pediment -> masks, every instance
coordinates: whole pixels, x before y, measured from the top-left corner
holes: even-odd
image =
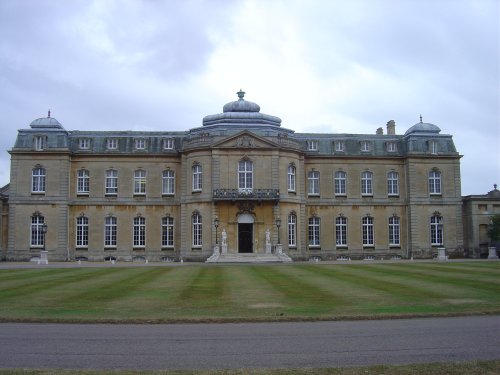
[[[212,146],[218,148],[276,148],[280,146],[274,142],[267,139],[259,136],[249,131],[244,131],[228,137],[219,141]]]

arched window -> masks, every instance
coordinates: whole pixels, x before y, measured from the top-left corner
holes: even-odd
[[[434,195],[440,195],[441,193],[441,173],[438,169],[434,169],[429,172],[429,180],[428,178],[429,185],[429,194]]]
[[[443,217],[438,214],[434,214],[430,219],[430,229],[431,245],[434,246],[442,246],[443,244]]]
[[[347,176],[346,172],[342,171],[339,171],[335,172],[334,182],[335,188],[335,195],[339,196],[345,196],[346,194],[346,180]]]
[[[35,167],[32,171],[32,192],[35,193],[45,193],[46,177],[46,172],[44,168],[42,167]]]
[[[320,195],[320,172],[315,170],[313,170],[308,172],[308,195]]]
[[[370,216],[366,216],[362,218],[362,230],[363,242],[363,246],[367,246],[370,247],[374,246],[374,231],[373,218]]]
[[[389,230],[389,245],[392,246],[399,246],[400,244],[400,218],[397,216],[393,216],[389,218],[388,228]]]
[[[319,247],[320,245],[320,218],[315,216],[309,218],[308,235],[308,240],[309,246],[315,247]]]
[[[30,239],[30,247],[36,247],[40,248],[44,247],[45,239],[45,234],[43,230],[43,226],[45,222],[44,216],[36,212],[31,218]]]
[[[142,248],[145,247],[146,243],[146,220],[143,216],[138,216],[133,219],[133,247],[138,247]]]
[[[373,173],[369,171],[363,171],[361,175],[361,194],[366,196],[370,196],[373,195]]]
[[[399,195],[399,188],[398,173],[394,171],[392,171],[388,173],[387,178],[387,191],[389,196],[395,196]]]
[[[202,167],[200,164],[197,163],[193,165],[192,170],[192,190],[195,191],[201,191],[203,186],[203,182]]]
[[[174,247],[174,220],[171,216],[167,216],[162,218],[162,248],[169,248]]]
[[[118,173],[116,170],[112,169],[108,169],[105,173],[105,194],[108,195],[117,195],[118,191]]]
[[[90,181],[90,175],[88,170],[84,169],[81,169],[77,171],[77,194],[81,194],[85,195],[89,194],[90,186],[89,179]]]
[[[292,164],[291,163],[288,167],[287,176],[287,187],[288,191],[295,192],[296,190],[296,167]]]
[[[117,218],[113,216],[109,216],[105,218],[105,233],[104,244],[105,248],[115,248],[117,245]]]
[[[175,172],[171,170],[168,169],[162,172],[162,194],[165,195],[174,195],[175,191]]]
[[[340,216],[336,218],[336,225],[335,229],[336,237],[336,246],[339,247],[343,247],[347,246],[347,218],[343,217],[344,216]]]
[[[76,247],[79,248],[87,248],[88,246],[89,226],[89,222],[88,218],[84,216],[81,216],[76,218]]]
[[[201,247],[202,245],[202,218],[200,214],[196,212],[192,215],[192,241],[193,247]]]
[[[146,171],[144,170],[136,170],[134,173],[134,194],[137,195],[145,195],[146,193]]]
[[[297,218],[295,213],[291,213],[288,217],[288,246],[291,247],[296,247],[297,245]]]

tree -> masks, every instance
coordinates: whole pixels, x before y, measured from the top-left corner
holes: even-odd
[[[495,214],[497,215],[492,216],[488,230],[488,236],[490,239],[492,247],[493,246],[497,245],[495,244],[500,241],[500,214]]]

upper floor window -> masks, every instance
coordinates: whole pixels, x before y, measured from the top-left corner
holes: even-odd
[[[393,216],[389,218],[389,245],[392,246],[399,246],[400,244],[400,218],[397,216]]]
[[[437,170],[431,170],[429,173],[428,184],[429,182],[429,193],[432,195],[437,195],[441,194],[441,174],[442,173]]]
[[[398,173],[394,171],[392,171],[388,173],[387,178],[387,191],[389,196],[395,196],[399,195],[399,190]]]
[[[360,146],[361,153],[362,152],[369,152],[370,150],[370,142],[368,141],[361,141]]]
[[[288,166],[287,179],[287,187],[288,191],[295,192],[296,190],[296,168],[294,165],[290,165]]]
[[[192,217],[192,241],[193,247],[201,247],[202,245],[202,218],[200,214],[199,213],[195,213]]]
[[[105,172],[105,194],[108,195],[117,195],[118,191],[118,173],[115,169],[110,169]]]
[[[34,146],[35,150],[39,151],[45,149],[47,146],[47,138],[48,137],[39,135],[34,137]]]
[[[109,138],[108,140],[107,138],[106,145],[107,149],[113,150],[118,149],[118,139],[116,138]]]
[[[253,187],[253,163],[248,160],[243,160],[238,162],[238,189],[241,191],[252,191]]]
[[[109,216],[105,218],[105,227],[104,246],[109,248],[110,247],[116,247],[117,245],[117,218],[113,216]]]
[[[44,168],[40,167],[37,167],[32,170],[32,192],[35,193],[44,193],[45,191],[46,179],[46,172]]]
[[[361,191],[362,195],[369,196],[373,195],[373,173],[369,171],[364,171],[366,172],[362,172],[361,179]]]
[[[43,216],[37,213],[36,213],[31,217],[30,240],[30,247],[44,247],[45,241],[45,237],[44,226],[45,220]]]
[[[76,218],[76,232],[75,230],[76,238],[76,247],[80,248],[84,248],[88,247],[89,237],[89,222],[88,218],[84,216],[81,216]]]
[[[138,247],[143,248],[141,247],[145,247],[146,243],[146,220],[143,216],[138,216],[133,219],[133,247],[137,248]]]
[[[77,171],[77,194],[89,194],[90,185],[89,182],[90,182],[89,171],[85,169],[82,169]]]
[[[139,150],[143,150],[146,149],[146,139],[142,138],[138,138],[134,140],[134,143],[135,149]]]
[[[309,218],[308,233],[308,244],[313,247],[320,246],[320,218],[318,217],[314,216]]]
[[[336,242],[336,246],[340,247],[344,247],[347,246],[347,218],[343,217],[344,216],[340,216],[336,218],[335,226]]]
[[[345,150],[345,142],[343,141],[335,141],[334,144],[334,148],[335,152],[344,152]]]
[[[311,195],[320,195],[320,172],[318,171],[313,170],[308,172],[308,194]]]
[[[430,221],[430,225],[431,243],[434,246],[439,246],[443,245],[443,219],[440,215],[436,214],[431,217]]]
[[[335,172],[334,182],[335,190],[335,195],[346,195],[346,172],[342,171],[339,171]]]
[[[201,191],[203,186],[203,182],[202,167],[200,164],[194,164],[192,168],[192,190],[195,191]]]
[[[162,172],[162,194],[165,195],[174,195],[175,191],[175,172],[171,170],[168,169]]]
[[[390,152],[395,152],[397,151],[397,147],[396,142],[387,142],[386,147],[387,147],[387,151]]]
[[[291,247],[296,247],[297,243],[297,219],[296,215],[293,213],[288,216],[288,246]]]
[[[311,151],[317,151],[318,149],[318,141],[316,140],[309,140],[308,143],[308,150]]]
[[[174,246],[174,220],[172,217],[168,216],[162,218],[162,247],[165,248],[169,248]]]
[[[432,154],[437,154],[438,152],[438,142],[436,141],[429,141],[428,144],[429,152]]]
[[[366,216],[362,218],[362,230],[363,246],[373,246],[374,244],[374,231],[373,218],[370,216]]]
[[[172,138],[167,138],[163,139],[163,149],[174,149],[174,139]]]
[[[79,148],[82,149],[90,149],[90,144],[91,142],[89,138],[80,138],[79,141]]]
[[[134,194],[137,195],[145,195],[146,193],[146,171],[144,170],[136,170],[134,173]]]

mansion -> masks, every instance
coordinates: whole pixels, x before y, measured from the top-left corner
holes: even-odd
[[[262,113],[258,104],[244,99],[244,92],[239,91],[237,100],[224,105],[222,113],[206,116],[201,126],[185,131],[104,131],[67,130],[54,117],[35,119],[27,129],[21,129],[11,151],[11,176],[8,191],[2,191],[2,231],[6,239],[1,256],[7,260],[28,260],[38,257],[41,250],[46,250],[50,261],[79,260],[101,261],[106,259],[164,261],[206,261],[224,236],[229,254],[264,254],[269,243],[294,260],[329,259],[432,258],[442,246],[449,255],[464,254],[460,160],[451,135],[443,134],[438,126],[420,121],[401,134],[397,134],[394,120],[370,134],[330,133],[299,133],[283,127],[280,118]]]

